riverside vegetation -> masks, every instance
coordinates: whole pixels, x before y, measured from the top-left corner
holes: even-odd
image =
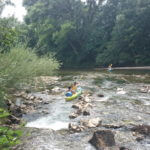
[[[10,52],[0,54],[0,97],[1,95],[0,104],[0,108],[4,108],[9,110],[9,106],[6,105],[6,101],[8,101],[8,99],[12,98],[11,93],[21,88],[20,83],[25,83],[27,82],[29,84],[33,78],[42,75],[52,75],[53,71],[59,68],[59,63],[51,56],[44,56],[40,58],[33,52],[23,48],[24,47],[18,47],[10,50]],[[13,146],[13,145],[18,143],[18,138],[15,137],[21,134],[19,131],[13,131],[11,130],[7,127],[0,127],[0,146],[3,147]],[[7,117],[11,115],[4,110],[1,110],[0,119],[0,120],[4,119],[6,121],[0,122],[0,125],[4,125],[7,121]]]

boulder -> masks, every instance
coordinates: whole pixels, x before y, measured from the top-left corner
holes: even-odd
[[[114,134],[113,135],[112,131],[108,130],[100,130],[102,131],[98,131],[94,132],[92,139],[89,141],[97,150],[103,150],[107,148],[108,147],[112,147],[116,145],[115,143]]]

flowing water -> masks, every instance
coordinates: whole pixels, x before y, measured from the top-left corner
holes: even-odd
[[[77,122],[82,119],[93,118],[97,117],[101,118],[103,125],[114,125],[121,127],[117,129],[109,129],[114,132],[115,136],[116,144],[120,146],[124,146],[129,148],[132,150],[150,150],[150,138],[145,136],[145,139],[140,142],[136,142],[137,135],[135,136],[133,132],[129,131],[132,126],[143,124],[150,125],[150,92],[144,93],[140,90],[145,89],[150,86],[150,71],[131,71],[114,71],[110,73],[103,71],[64,71],[60,73],[61,79],[57,85],[59,87],[63,90],[58,94],[56,94],[37,92],[31,94],[37,97],[41,97],[44,101],[48,101],[48,104],[42,104],[37,108],[36,112],[24,115],[24,119],[28,122],[26,126],[25,131],[30,131],[30,135],[23,139],[23,144],[17,149],[32,150],[71,150],[95,150],[88,142],[92,136],[94,131],[100,129],[105,129],[104,127],[100,127],[95,129],[89,129],[84,131],[80,133],[76,133],[72,134],[67,130],[69,122]],[[74,109],[70,107],[78,100],[76,100],[69,102],[65,102],[64,95],[66,86],[74,81],[79,82],[84,91],[92,94],[91,98],[93,107],[90,112],[90,116],[80,116],[72,120],[68,117],[70,113],[74,111]],[[98,97],[98,94],[104,95],[104,97]],[[46,114],[40,113],[46,110]]]

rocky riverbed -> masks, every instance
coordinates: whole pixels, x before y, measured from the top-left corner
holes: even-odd
[[[34,150],[32,149],[41,150],[92,150],[96,149],[132,150],[150,150],[150,74],[148,73],[144,74],[131,72],[130,73],[114,72],[113,73],[89,71],[74,71],[72,72],[64,72],[58,75],[60,77],[42,77],[44,87],[42,90],[36,91],[28,90],[16,93],[16,103],[14,107],[18,107],[20,110],[20,116],[27,122],[26,127],[23,128],[24,132],[24,136],[22,138],[22,143],[13,149],[24,150]],[[66,102],[64,95],[67,86],[74,81],[77,81],[84,90],[84,92],[80,98],[70,102]],[[37,88],[39,88],[37,84]]]

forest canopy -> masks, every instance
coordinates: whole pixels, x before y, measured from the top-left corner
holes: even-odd
[[[84,0],[86,1],[78,0],[24,0],[23,4],[27,11],[27,14],[24,19],[24,23],[19,23],[13,18],[1,19],[0,24],[0,52],[7,51],[12,47],[19,42],[34,50],[40,56],[51,53],[63,64],[63,67],[84,67],[107,66],[111,63],[114,66],[137,66],[150,65],[150,18],[150,0]],[[6,4],[10,4],[9,0],[4,0],[0,2],[1,11]]]

